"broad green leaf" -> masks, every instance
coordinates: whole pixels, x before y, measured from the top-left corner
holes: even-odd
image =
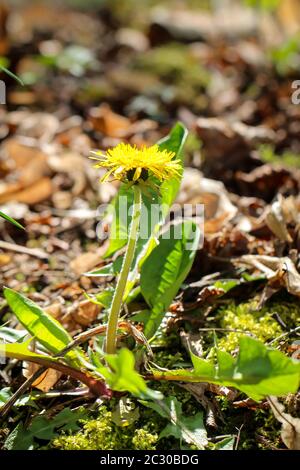
[[[25,230],[25,228],[18,222],[14,219],[7,215],[1,211],[0,212],[0,217],[6,220],[14,225],[18,228]]]
[[[72,341],[72,338],[67,331],[63,328],[61,324],[32,301],[21,294],[11,289],[4,287],[4,294],[9,306],[20,322],[32,336],[48,350],[53,353],[58,353]],[[73,362],[73,361],[77,362],[77,354],[75,350],[70,352],[65,356]]]
[[[126,391],[140,398],[148,398],[159,399],[163,396],[158,392],[151,390],[147,387],[146,383],[139,373],[135,369],[135,359],[134,355],[130,350],[123,348],[115,355],[106,355],[105,358],[110,367],[100,366],[98,367],[98,371],[105,379],[109,387],[113,390],[122,392]]]
[[[246,336],[240,338],[239,351],[237,358],[234,358],[227,353],[217,349],[217,359],[216,363],[202,359],[192,354],[191,356],[194,369],[190,370],[178,369],[178,370],[162,372],[155,371],[154,376],[163,376],[170,380],[174,380],[194,382],[206,382],[213,383],[224,386],[233,387],[243,392],[253,399],[258,401],[269,395],[282,396],[296,392],[299,386],[300,376],[300,363],[286,356],[281,352],[277,350],[269,348],[259,341]]]
[[[187,417],[183,415],[181,403],[176,398],[171,396],[160,401],[152,402],[143,402],[144,405],[154,410],[164,418],[168,419],[170,422],[163,430],[160,434],[159,439],[171,436],[175,437],[177,439],[184,440],[186,443],[195,445],[199,450],[204,449],[208,443],[207,436],[203,421],[203,413],[200,412],[195,415]]]
[[[29,450],[35,448],[36,446],[35,438],[48,441],[54,438],[58,432],[65,431],[69,431],[76,432],[79,428],[78,421],[87,418],[87,413],[84,409],[72,410],[69,408],[65,408],[54,417],[50,419],[44,416],[38,416],[34,417],[29,426],[26,428],[22,422],[18,424],[5,441],[5,448],[9,450]]]
[[[200,231],[197,225],[191,221],[186,221],[177,225],[171,225],[168,231],[163,234],[159,240],[159,244],[148,257],[141,268],[141,291],[145,299],[152,311],[146,324],[145,329],[145,335],[149,338],[153,336],[159,326],[173,299],[176,295],[191,268],[199,242],[200,235]]]
[[[30,361],[38,364],[44,367],[56,369],[61,371],[65,374],[75,378],[85,384],[91,389],[95,387],[95,379],[87,371],[92,368],[95,373],[95,369],[92,364],[88,362],[84,355],[80,356],[80,361],[73,361],[71,366],[64,364],[57,358],[50,356],[40,354],[30,351],[28,347],[32,339],[22,343],[6,344],[0,343],[0,358],[5,357],[17,359],[23,361]],[[98,381],[96,393],[100,395],[106,395],[108,391],[103,381]]]

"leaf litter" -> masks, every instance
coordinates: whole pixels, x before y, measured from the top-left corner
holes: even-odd
[[[172,290],[167,281],[168,299],[164,296],[155,321],[160,330],[153,343],[136,360],[138,370],[146,377],[152,375],[152,363],[158,367],[156,374],[190,375],[188,383],[150,381],[148,389],[133,368],[128,369],[132,382],[128,390],[120,356],[113,362],[114,372],[105,376],[116,397],[131,392],[132,409],[122,396],[112,426],[139,427],[147,433],[148,446],[163,449],[191,446],[198,448],[234,448],[235,443],[240,449],[299,448],[299,407],[296,371],[283,357],[298,357],[300,304],[299,243],[299,107],[291,102],[291,86],[295,73],[275,38],[287,43],[300,27],[299,15],[280,6],[266,14],[268,21],[260,21],[259,13],[239,3],[236,14],[221,9],[194,10],[189,6],[172,9],[167,1],[159,8],[142,7],[138,18],[112,4],[83,11],[69,5],[56,10],[47,3],[0,7],[0,23],[7,26],[0,40],[0,52],[23,84],[17,83],[12,75],[7,76],[8,103],[0,111],[0,211],[26,228],[26,232],[0,218],[0,249],[1,285],[16,290],[34,302],[45,324],[55,318],[62,343],[55,346],[54,353],[91,328],[104,325],[117,271],[109,272],[110,276],[83,276],[87,271],[100,270],[117,259],[117,254],[106,260],[107,242],[97,238],[98,222],[107,234],[110,228],[96,208],[112,200],[119,188],[115,182],[99,185],[100,171],[93,170],[87,157],[93,148],[107,149],[123,141],[138,145],[151,145],[167,135],[175,122],[181,120],[190,132],[185,148],[185,172],[176,203],[204,204],[203,247],[197,253],[187,277],[178,278]],[[47,367],[28,392],[34,405],[13,406],[14,427],[7,418],[2,422],[1,445],[9,449],[51,448],[55,439],[83,437],[81,420],[93,420],[100,409],[100,420],[110,420],[86,387],[78,397],[79,378]],[[293,392],[283,398],[286,408],[293,395],[296,405],[290,414],[273,395],[267,377],[273,369],[267,367],[266,380],[253,389],[251,363],[243,363],[245,352],[218,350],[218,341],[239,331],[221,322],[227,307],[254,301],[258,312],[270,309],[276,333],[268,342],[274,346],[278,365],[276,383],[285,396],[283,370],[293,378]],[[8,361],[0,368],[1,398],[6,404],[11,396],[40,367],[26,360],[36,352],[32,343],[21,362]],[[153,275],[149,266],[142,269],[141,285],[146,295],[134,295],[124,307],[126,318],[146,318],[150,308],[158,308],[148,277]],[[24,342],[21,314],[9,308],[3,295],[0,305],[1,337]],[[134,332],[120,330],[119,345],[133,347],[131,341],[144,342],[152,327],[138,320]],[[96,369],[96,352],[102,349],[102,336],[90,337],[87,347],[77,349],[82,361],[92,358]],[[257,361],[274,357],[263,345],[255,346],[250,324],[244,328]],[[38,340],[37,353],[43,355],[48,344],[32,322],[31,334]],[[152,389],[164,394],[165,398],[154,396],[145,403],[140,394],[151,397]],[[156,420],[149,413],[149,406],[158,413]],[[205,366],[217,358],[212,370]],[[138,446],[131,437],[126,445]],[[146,427],[150,415],[153,423]],[[131,365],[132,355],[125,358]],[[51,393],[57,394],[51,403]]]

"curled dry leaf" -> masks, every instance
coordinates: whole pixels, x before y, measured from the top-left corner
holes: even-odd
[[[282,241],[292,243],[292,238],[288,231],[287,226],[287,219],[286,214],[284,210],[284,204],[285,198],[279,197],[277,201],[274,202],[268,210],[266,217],[266,223],[271,231]]]
[[[272,396],[272,397],[267,398],[276,419],[282,424],[281,433],[281,437],[284,443],[288,449],[293,450],[300,450],[300,419],[292,416],[284,411],[285,409],[283,404],[279,402],[277,398]]]
[[[291,259],[287,257],[282,257],[282,258],[260,255],[245,255],[233,262],[238,265],[249,266],[266,275],[269,286],[276,290],[283,287],[291,294],[300,297],[300,275]]]
[[[100,306],[88,300],[84,300],[74,305],[69,313],[72,315],[73,320],[82,326],[90,326],[97,317],[101,309]]]
[[[57,382],[60,378],[62,374],[58,371],[53,369],[48,369],[31,385],[34,387],[44,392],[48,392]],[[23,362],[23,374],[26,379],[30,378],[40,367],[40,366],[31,362]]]
[[[237,171],[235,176],[236,182],[243,195],[255,196],[263,199],[269,201],[278,194],[279,190],[283,191],[284,190],[297,193],[299,190],[299,186],[300,176],[299,170],[294,169],[292,170],[276,165],[267,164],[258,167],[251,171],[252,172]]]
[[[128,130],[131,126],[131,121],[127,118],[113,112],[107,104],[103,104],[96,108],[91,108],[89,112],[89,120],[94,129],[110,137],[122,138],[127,134]]]
[[[291,197],[286,199],[279,195],[277,200],[268,208],[266,213],[265,218],[266,223],[270,229],[279,239],[279,240],[291,243],[292,242],[292,238],[288,230],[287,225],[290,222],[297,222],[298,217],[297,208],[295,204],[294,198]]]
[[[228,171],[228,167],[232,170],[241,168],[241,164],[250,161],[250,152],[260,144],[275,141],[275,135],[273,131],[263,127],[254,127],[248,126],[240,122],[231,123],[225,119],[215,118],[198,118],[194,125],[196,131],[203,144],[203,152],[205,157],[204,166],[205,171],[213,175],[218,174],[223,179],[222,171]]]
[[[218,231],[237,214],[237,209],[231,202],[228,194],[223,183],[203,177],[199,171],[195,169],[187,168],[184,173],[181,192],[177,200],[179,204],[204,204],[204,225],[205,233],[214,233]]]

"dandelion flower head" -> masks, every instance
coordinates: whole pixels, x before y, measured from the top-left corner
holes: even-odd
[[[99,161],[95,166],[98,168],[106,168],[107,172],[101,179],[102,183],[110,178],[125,181],[137,182],[140,180],[146,181],[150,175],[156,177],[160,182],[174,178],[179,178],[181,169],[180,161],[174,159],[176,153],[166,150],[160,150],[159,146],[155,145],[148,147],[139,148],[130,144],[120,143],[115,148],[108,149],[106,153],[99,151],[93,152],[93,158]]]

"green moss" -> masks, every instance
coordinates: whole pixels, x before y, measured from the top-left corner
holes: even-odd
[[[261,341],[266,342],[273,340],[278,337],[286,331],[293,328],[298,324],[300,316],[300,304],[298,301],[288,302],[274,302],[258,310],[256,300],[248,303],[244,303],[239,305],[232,303],[228,306],[220,308],[217,315],[218,325],[227,330],[219,340],[218,343],[219,347],[229,352],[234,351],[238,346],[239,339],[242,334],[249,333]],[[288,327],[285,331],[277,319]]]
[[[52,442],[53,447],[62,450],[123,450],[127,449],[136,450],[155,450],[158,439],[157,425],[154,421],[145,423],[142,428],[137,426],[136,423],[126,427],[119,426],[112,421],[112,413],[104,406],[100,408],[99,416],[95,419],[92,419],[84,422],[83,429],[77,433],[72,435],[67,435],[63,434]]]
[[[259,149],[259,153],[261,158],[265,163],[269,163],[280,164],[289,168],[294,168],[292,167],[300,168],[300,155],[288,150],[284,152],[280,155],[276,154],[273,147],[269,145],[262,145]]]
[[[233,303],[225,308],[221,309],[219,313],[220,317],[220,324],[222,328],[230,330],[238,330],[236,331],[228,331],[218,342],[219,347],[229,352],[233,351],[238,347],[239,339],[242,334],[249,333],[258,339],[264,342],[273,339],[281,334],[282,334],[282,329],[278,322],[273,318],[272,313],[265,309],[255,311],[256,303],[248,303],[237,305]]]

